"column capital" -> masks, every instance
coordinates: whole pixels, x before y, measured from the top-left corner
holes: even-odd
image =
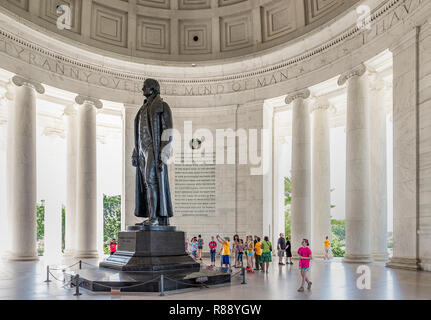
[[[370,79],[369,84],[371,92],[372,91],[379,91],[385,89],[389,87],[387,83],[382,79],[379,73],[375,72],[370,72]]]
[[[77,111],[74,105],[75,104],[69,104],[71,105],[67,105],[64,110],[63,115],[68,116],[72,116],[77,114]]]
[[[280,144],[286,144],[287,142],[287,136],[282,135],[277,137],[279,145]]]
[[[123,106],[123,111],[125,112],[129,112],[138,111],[141,106],[133,104],[128,104],[124,103]]]
[[[65,130],[63,129],[52,127],[48,127],[48,126],[43,129],[42,135],[47,136],[57,136],[62,139],[66,138],[65,137]]]
[[[140,106],[139,105],[129,104],[123,104],[123,107],[121,111],[121,117],[124,121],[125,118],[134,117],[137,113],[140,108]]]
[[[107,139],[106,135],[102,134],[100,134],[96,136],[96,141],[100,143],[101,144],[106,144],[106,139]]]
[[[78,95],[77,97],[76,95],[75,101],[78,105],[82,105],[86,103],[88,103],[95,107],[95,108],[100,109],[103,107],[103,103],[98,99],[87,96],[82,95]]]
[[[14,89],[13,91],[14,84],[12,83],[12,79],[9,79],[9,80],[5,87],[6,90],[4,94],[4,98],[10,101],[12,101],[14,97]]]
[[[13,84],[19,87],[22,86],[27,86],[32,88],[38,92],[39,94],[43,94],[45,91],[45,89],[42,84],[36,81],[29,79],[16,75],[11,79],[11,80]]]
[[[285,103],[289,105],[290,104],[295,100],[300,99],[304,99],[304,100],[310,97],[311,93],[309,89],[308,88],[306,89],[302,89],[291,93],[287,95],[286,100],[285,98]]]
[[[326,97],[320,96],[322,97],[313,97],[313,101],[311,104],[310,109],[310,113],[312,113],[317,110],[334,110],[335,108],[329,101]]]
[[[340,75],[340,76],[338,80],[338,85],[341,86],[345,84],[349,79],[355,76],[361,77],[360,76],[364,75],[367,70],[366,66],[362,63],[361,64],[346,72]]]

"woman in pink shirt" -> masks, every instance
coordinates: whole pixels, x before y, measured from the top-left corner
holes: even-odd
[[[300,257],[299,262],[299,266],[301,274],[302,279],[301,280],[301,286],[298,290],[298,292],[303,292],[304,290],[304,283],[307,282],[308,286],[309,287],[307,287],[310,291],[312,283],[307,277],[307,272],[309,271],[310,267],[310,261],[312,258],[312,253],[309,247],[309,242],[307,239],[303,239],[301,245],[302,243],[302,247],[298,249],[298,254]]]

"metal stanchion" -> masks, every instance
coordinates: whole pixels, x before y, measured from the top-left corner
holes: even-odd
[[[160,296],[165,296],[164,287],[164,276],[163,273],[160,277],[160,283],[159,281],[160,291]]]
[[[246,274],[245,269],[243,266],[241,271],[242,273],[242,280],[241,284],[246,284]]]
[[[44,282],[48,283],[52,281],[49,279],[50,269],[48,264],[47,269],[47,276],[45,281]]]
[[[76,288],[74,295],[74,296],[78,296],[82,295],[79,291],[79,287],[80,283],[79,278],[79,274],[78,274],[74,277],[75,279],[75,290]]]
[[[83,261],[79,260],[79,269],[82,269],[82,262]]]

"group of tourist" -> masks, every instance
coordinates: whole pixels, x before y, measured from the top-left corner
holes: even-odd
[[[232,251],[234,254],[234,262],[233,267],[240,268],[244,266],[244,255],[246,262],[246,269],[250,274],[260,270],[268,274],[269,267],[269,263],[272,262],[272,256],[273,246],[266,235],[262,242],[260,237],[248,235],[245,240],[240,239],[239,235],[234,235],[232,246],[231,245],[230,237],[217,235],[216,237],[212,236],[209,243],[211,267],[215,267],[218,244],[220,244],[221,267],[228,268],[229,272],[232,272],[231,255]],[[312,282],[308,278],[308,273],[310,269],[310,261],[312,257],[309,240],[304,238],[298,251],[299,258],[299,267],[301,275],[301,285],[298,291],[303,293],[305,283],[307,283],[307,289],[311,289]],[[277,252],[279,259],[279,265],[293,265],[292,259],[291,244],[289,237],[285,238],[283,233],[281,233],[277,244]],[[190,250],[191,254],[195,260],[202,261],[202,253],[204,242],[201,235],[196,236],[191,239],[190,243],[186,241],[186,251]],[[328,235],[324,242],[325,254],[324,258],[329,260],[330,248],[330,243]],[[286,263],[282,262],[285,255],[286,257]]]
[[[266,235],[262,242],[260,237],[248,235],[245,240],[240,239],[239,235],[234,235],[232,245],[229,237],[217,235],[216,237],[212,236],[209,244],[211,267],[215,267],[218,244],[220,244],[220,251],[221,261],[220,266],[227,268],[232,273],[231,252],[234,252],[234,268],[240,268],[244,266],[244,255],[246,262],[246,272],[253,273],[260,270],[265,273],[269,273],[269,263],[272,262],[272,256],[273,246]],[[310,261],[312,258],[312,253],[309,247],[310,244],[308,239],[303,239],[300,247],[298,251],[299,258],[299,266],[301,274],[301,287],[297,290],[300,292],[304,291],[304,284],[307,283],[307,289],[311,288],[312,282],[308,279],[307,274],[310,269]],[[293,265],[292,259],[291,244],[289,237],[285,238],[283,233],[281,233],[277,243],[277,254],[279,258],[279,265]],[[192,257],[197,261],[202,261],[202,252],[204,245],[204,240],[200,234],[185,243],[185,250],[191,253]],[[323,259],[330,260],[330,241],[327,235],[324,244],[325,254]],[[111,255],[114,254],[117,248],[117,242],[114,238],[110,244]],[[286,256],[285,264],[283,261],[284,256]]]
[[[273,246],[266,235],[262,242],[260,237],[248,235],[245,240],[240,239],[239,235],[234,235],[232,245],[229,237],[217,235],[216,237],[212,236],[209,244],[211,267],[215,267],[218,244],[220,244],[220,249],[219,253],[221,257],[220,267],[228,268],[229,272],[232,272],[231,255],[232,251],[234,254],[234,268],[240,268],[244,266],[244,255],[246,262],[246,272],[253,273],[260,270],[265,273],[269,273],[269,263],[272,262],[272,256]],[[303,239],[300,247],[298,251],[299,258],[299,267],[301,274],[301,287],[297,290],[300,292],[304,291],[304,284],[307,283],[307,288],[310,289],[312,284],[309,280],[307,274],[310,269],[310,261],[312,258],[312,253],[309,247],[310,245],[308,239]],[[291,244],[289,237],[285,238],[283,233],[280,234],[277,244],[277,254],[279,258],[279,265],[281,266],[286,264],[293,265],[292,259]],[[192,257],[197,261],[202,261],[202,252],[204,245],[204,240],[200,234],[185,243],[185,250],[191,253]],[[323,259],[330,260],[330,241],[327,235],[324,244],[325,254]],[[110,251],[111,255],[115,253],[117,248],[117,241],[113,238],[110,244]],[[286,256],[285,264],[283,261],[284,256]]]
[[[216,237],[213,236],[208,244],[210,253],[211,266],[215,266],[218,245],[220,245],[219,253],[221,257],[221,267],[227,267],[231,270],[231,253],[233,253],[234,262],[233,265],[236,268],[241,268],[246,262],[246,268],[247,272],[253,273],[260,270],[264,272],[268,273],[269,263],[272,262],[272,256],[273,246],[266,235],[263,240],[258,236],[247,236],[245,240],[240,239],[238,235],[234,235],[232,245],[229,237],[217,235]],[[190,242],[186,242],[186,251],[189,251],[195,260],[202,261],[202,253],[204,242],[200,234],[196,237],[192,237]],[[291,260],[291,247],[289,238],[285,239],[283,234],[280,234],[280,238],[277,246],[280,266],[285,264],[283,263],[284,251],[286,254],[286,263],[293,264]]]

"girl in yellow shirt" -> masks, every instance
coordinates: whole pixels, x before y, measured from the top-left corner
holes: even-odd
[[[247,266],[246,270],[249,272],[254,273],[253,269],[254,259],[253,260],[254,254],[254,244],[253,239],[251,235],[250,235],[246,237],[246,242],[245,246],[247,249],[246,253],[247,255]]]
[[[262,245],[260,237],[256,237],[257,243],[256,241],[255,248],[256,260],[256,264],[261,266],[262,269],[261,262],[262,249]]]
[[[324,242],[324,246],[325,254],[324,259],[330,260],[329,259],[329,252],[331,244],[329,240],[329,238],[327,235],[326,238]]]

